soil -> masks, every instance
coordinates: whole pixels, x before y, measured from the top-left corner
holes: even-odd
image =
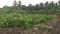
[[[47,31],[45,31],[37,32],[31,29],[32,30],[25,30],[21,28],[0,28],[0,34],[41,34],[39,33],[43,34],[47,34]]]

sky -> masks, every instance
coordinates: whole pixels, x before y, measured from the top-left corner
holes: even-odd
[[[21,0],[19,1],[21,1],[23,5],[33,4],[32,5],[38,4],[42,2],[45,3],[47,1],[52,2],[50,1],[58,2],[58,0]],[[13,6],[12,5],[14,1],[14,0],[0,0],[0,7],[7,6],[5,5],[9,6]],[[18,0],[16,0],[18,3],[19,0]]]

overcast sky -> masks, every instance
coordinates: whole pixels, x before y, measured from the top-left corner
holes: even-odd
[[[21,1],[23,5],[27,5],[31,3],[32,4],[34,4],[32,5],[42,2],[46,3],[44,2],[48,1],[51,2],[52,1],[57,2],[59,0],[21,0]],[[2,7],[6,5],[11,6],[12,5],[14,0],[0,0],[0,7]],[[18,1],[20,0],[15,0]]]

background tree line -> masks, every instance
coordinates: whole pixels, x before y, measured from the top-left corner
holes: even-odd
[[[41,3],[35,5],[29,4],[28,6],[24,5],[21,4],[21,1],[17,2],[15,1],[17,0],[15,0],[13,6],[9,7],[10,6],[4,6],[4,7],[0,9],[1,12],[12,13],[24,13],[28,14],[26,13],[31,14],[60,14],[60,1],[59,1],[56,3],[52,1],[49,3],[48,1],[44,3],[41,2]]]

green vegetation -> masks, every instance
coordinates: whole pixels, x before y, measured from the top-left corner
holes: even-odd
[[[32,14],[6,14],[4,15],[0,15],[0,27],[4,27],[2,28],[7,27],[5,28],[12,27],[19,27],[30,28],[34,26],[35,24],[39,24],[44,23],[53,17],[50,15],[44,15]]]
[[[11,13],[15,13],[24,14],[46,14],[53,15],[60,14],[60,1],[59,1],[55,3],[52,1],[50,3],[47,1],[46,3],[42,3],[42,2],[38,4],[34,5],[30,4],[27,6],[21,4],[21,1],[16,2],[18,1],[14,1],[14,3],[11,7],[9,6],[5,6],[2,8],[0,8],[0,14],[3,13],[1,14],[7,13],[7,14]]]
[[[21,2],[22,1],[20,1],[16,3],[16,1],[14,1],[14,3],[11,7],[7,6],[5,6],[2,8],[0,8],[0,27],[5,28],[9,28],[14,27],[12,28],[17,27],[22,27],[27,29],[32,28],[33,28],[34,25],[39,24],[42,26],[39,26],[41,27],[37,29],[40,29],[47,30],[48,28],[47,24],[46,26],[45,23],[49,20],[53,18],[52,14],[53,15],[55,15],[59,14],[60,16],[60,0],[58,3],[54,3],[52,0],[49,4],[48,2],[44,3],[37,4],[35,5],[29,4],[29,6],[22,5]],[[44,24],[44,25],[41,25],[42,24],[40,23]]]
[[[34,5],[30,4],[27,6],[21,4],[21,1],[16,2],[18,1],[14,1],[14,3],[11,7],[7,6],[5,6],[2,8],[0,8],[0,12],[3,13],[16,13],[29,14],[48,14],[53,15],[60,14],[60,1],[56,2],[56,3],[52,1],[50,2],[47,1],[46,3],[41,2],[41,3]]]

